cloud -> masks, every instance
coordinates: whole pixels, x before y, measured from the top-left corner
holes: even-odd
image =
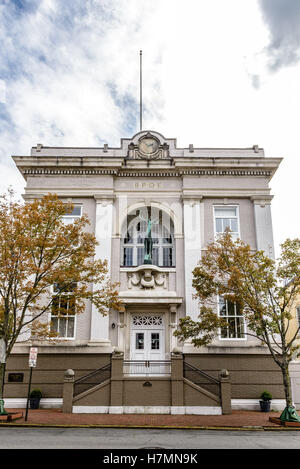
[[[122,137],[130,136],[138,131],[139,109],[139,49],[149,50],[145,71],[147,78],[144,93],[145,111],[154,121],[158,121],[163,103],[160,92],[151,94],[146,90],[159,88],[159,71],[161,60],[160,34],[150,37],[155,24],[160,28],[155,16],[161,8],[160,0],[143,0],[143,8],[137,8],[137,0],[73,0],[67,3],[56,0],[3,0],[0,5],[0,174],[2,178],[15,167],[10,154],[29,154],[30,148],[38,142],[51,146],[99,146],[106,142],[112,146],[118,146]]]
[[[269,59],[268,66],[271,71],[276,71],[284,67],[294,65],[298,63],[300,59],[300,2],[297,0],[259,0],[259,4],[261,8],[264,20],[268,27],[270,35],[270,42],[266,49],[267,54]]]

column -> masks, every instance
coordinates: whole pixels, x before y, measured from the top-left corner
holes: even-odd
[[[225,414],[230,414],[232,413],[231,406],[231,379],[228,370],[224,369],[222,370],[221,370],[219,375],[220,383],[222,414],[227,415]]]
[[[264,250],[266,255],[272,259],[275,259],[272,222],[271,211],[271,200],[272,196],[270,196],[266,199],[261,197],[251,197],[254,205],[254,218],[255,222],[256,238],[257,250]]]
[[[62,412],[65,413],[72,413],[73,401],[74,386],[75,374],[73,370],[71,369],[67,369],[64,374],[63,395],[63,401]]]
[[[183,371],[183,358],[182,354],[172,354],[171,359],[171,388],[172,392],[171,405],[172,405],[171,412],[173,414],[184,414],[184,394]]]
[[[195,291],[192,285],[193,276],[192,272],[198,263],[201,257],[201,200],[184,200],[184,248],[185,270],[185,293],[186,315],[191,317],[193,320],[197,320],[199,312],[199,306],[197,301],[192,298]]]
[[[113,199],[96,199],[96,209],[95,232],[96,238],[99,244],[96,248],[96,252],[95,259],[107,260],[108,274],[110,278],[111,275],[111,259],[112,237],[113,207]],[[109,332],[109,315],[105,316],[99,313],[95,306],[92,304],[91,329],[89,345],[110,345]]]
[[[124,379],[123,370],[123,364],[124,358],[123,353],[113,353],[111,361],[111,383],[110,402],[110,406],[109,413],[119,414],[123,412],[123,377]]]

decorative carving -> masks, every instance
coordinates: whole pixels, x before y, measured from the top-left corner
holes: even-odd
[[[169,152],[169,145],[166,143],[161,144],[159,140],[149,132],[147,134],[142,136],[136,145],[132,141],[128,146],[128,158],[133,159],[144,159],[148,160],[155,159],[170,159]]]
[[[162,316],[148,315],[150,316],[142,315],[135,315],[132,317],[133,325],[137,326],[141,325],[143,326],[154,325],[159,326],[163,325],[163,321]]]
[[[130,290],[133,286],[142,289],[153,289],[158,287],[166,289],[167,287],[167,273],[158,271],[156,266],[151,265],[147,266],[142,265],[136,272],[127,272],[128,283],[128,287]]]

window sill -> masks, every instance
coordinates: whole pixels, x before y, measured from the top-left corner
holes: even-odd
[[[147,264],[141,264],[138,266],[131,266],[133,267],[125,266],[120,266],[120,271],[123,272],[134,272],[140,270],[142,270],[142,268],[149,268],[149,266],[151,266],[159,271],[164,272],[173,272],[176,270],[176,266],[168,267],[160,267],[155,265]]]

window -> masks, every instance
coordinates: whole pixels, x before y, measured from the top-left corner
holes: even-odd
[[[229,301],[224,299],[225,298],[219,295],[218,310],[219,316],[225,319],[228,324],[228,326],[221,328],[220,333],[220,339],[245,339],[245,324],[244,317],[238,305]]]
[[[168,214],[156,208],[150,207],[143,207],[133,213],[128,214],[125,227],[123,227],[123,236],[121,246],[121,265],[129,267],[143,265],[145,250],[144,244],[148,229],[148,219],[150,218],[152,222],[151,228],[152,248],[152,264],[162,267],[175,267],[174,228],[173,222]]]
[[[144,333],[136,333],[136,349],[139,350],[143,350],[144,348]]]
[[[240,237],[239,230],[239,223],[238,206],[215,206],[214,209],[215,233],[216,237],[217,236],[225,232],[226,228],[230,228],[232,237],[235,240]]]
[[[159,335],[159,333],[151,333],[151,350],[159,350],[160,346]]]
[[[74,282],[62,291],[62,286],[56,283],[53,287],[54,297],[53,296],[51,315],[51,330],[56,332],[60,337],[69,339],[74,338],[75,330],[75,299],[73,294],[77,284]]]
[[[73,223],[76,219],[80,218],[82,214],[82,206],[76,205],[75,207],[74,205],[73,211],[65,214],[62,218],[63,221],[65,225]]]

